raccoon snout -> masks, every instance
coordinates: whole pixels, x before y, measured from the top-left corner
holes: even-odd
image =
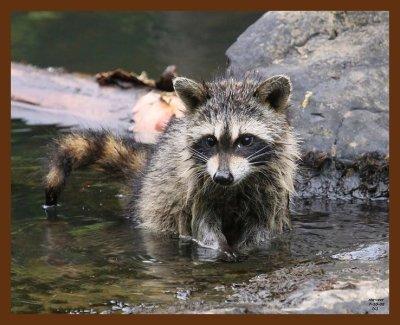
[[[213,178],[214,182],[215,182],[221,185],[229,185],[233,183],[234,179],[233,175],[227,170],[219,170],[214,174]]]

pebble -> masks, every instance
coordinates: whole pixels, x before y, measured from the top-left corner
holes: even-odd
[[[179,290],[178,292],[177,290],[176,297],[181,300],[185,300],[189,299],[191,292],[190,290]]]

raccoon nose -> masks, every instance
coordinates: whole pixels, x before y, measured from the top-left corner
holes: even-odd
[[[223,170],[221,171],[217,171],[213,177],[213,180],[217,183],[221,185],[228,185],[232,184],[234,180],[233,176],[229,171]]]

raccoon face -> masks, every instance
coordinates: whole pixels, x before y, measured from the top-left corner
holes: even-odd
[[[204,165],[205,169],[214,182],[220,185],[226,186],[236,184],[246,177],[255,168],[262,165],[267,162],[268,157],[271,153],[270,146],[265,141],[254,135],[248,133],[239,135],[233,142],[227,133],[218,138],[213,134],[205,135],[193,143],[191,147],[192,155],[197,165]]]
[[[237,184],[253,173],[265,173],[264,169],[276,159],[276,155],[282,145],[282,141],[288,129],[285,117],[282,113],[287,106],[291,88],[289,78],[281,76],[277,76],[260,83],[256,83],[252,80],[245,81],[225,80],[208,84],[201,84],[185,78],[175,78],[174,83],[175,90],[185,105],[187,110],[188,127],[187,134],[188,148],[195,163],[203,173],[208,175],[217,185],[228,186]]]

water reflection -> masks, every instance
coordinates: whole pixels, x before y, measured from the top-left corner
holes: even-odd
[[[12,16],[12,59],[29,63],[43,67],[53,66],[65,68],[72,71],[93,73],[114,69],[118,67],[139,72],[145,70],[155,79],[167,65],[176,64],[180,74],[198,78],[209,78],[219,67],[223,72],[226,64],[225,51],[245,29],[261,16],[263,12],[205,12],[171,11],[143,11],[137,12],[15,12]]]

